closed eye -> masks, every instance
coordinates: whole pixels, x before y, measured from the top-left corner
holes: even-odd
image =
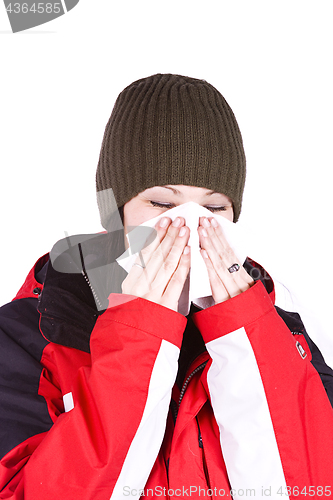
[[[204,207],[206,208],[212,212],[222,211],[226,211],[227,209],[227,207],[225,206],[211,207],[213,206],[208,206]]]
[[[168,203],[160,203],[152,201],[149,202],[154,206],[161,208],[165,208],[170,209],[173,205],[174,204]]]
[[[170,203],[161,203],[153,201],[150,200],[150,203],[154,206],[156,207],[170,209],[175,206],[174,204]],[[225,211],[227,210],[227,208],[224,204],[223,206],[205,206],[205,208],[206,208],[212,212]]]

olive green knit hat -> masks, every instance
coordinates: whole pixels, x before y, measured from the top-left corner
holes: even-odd
[[[233,112],[224,98],[214,87],[204,80],[169,74],[157,74],[134,82],[123,90],[118,97],[105,129],[96,176],[97,198],[102,224],[107,229],[109,219],[115,210],[146,189],[158,185],[188,185],[211,189],[226,195],[233,201],[234,221],[238,220],[240,214],[246,171],[246,163],[241,134]]]

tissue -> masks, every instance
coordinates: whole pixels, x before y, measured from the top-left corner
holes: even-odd
[[[214,217],[220,225],[229,244],[236,255],[238,262],[243,264],[247,256],[245,249],[245,235],[243,229],[237,224],[231,222],[221,215],[214,214],[209,210],[194,202],[188,202],[167,211],[150,220],[146,221],[138,227],[144,227],[153,228],[158,221],[165,216],[169,217],[172,221],[178,216],[183,217],[190,230],[190,235],[188,244],[191,248],[191,267],[180,298],[177,311],[186,316],[189,313],[191,302],[202,308],[205,308],[214,304],[206,265],[200,253],[199,236],[197,229],[199,224],[199,218],[203,216],[210,217]],[[140,232],[135,229],[127,234],[128,241],[132,243],[127,251],[116,259],[119,265],[129,272],[146,242],[144,237],[139,242],[135,235],[135,230],[139,236]],[[134,247],[136,252],[131,252]]]

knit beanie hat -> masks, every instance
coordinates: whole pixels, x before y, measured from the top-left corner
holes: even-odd
[[[134,82],[123,90],[118,97],[105,129],[96,176],[97,198],[102,224],[106,229],[111,216],[116,210],[145,189],[160,185],[188,185],[210,189],[225,194],[233,201],[234,221],[238,220],[240,214],[246,171],[246,163],[241,134],[233,112],[224,98],[215,88],[206,81],[178,75],[166,74],[157,74]]]

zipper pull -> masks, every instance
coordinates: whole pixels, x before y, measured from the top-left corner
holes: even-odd
[[[198,430],[198,438],[199,448],[203,449],[203,442],[201,434],[201,430],[200,429],[198,419],[196,415],[196,419]]]

